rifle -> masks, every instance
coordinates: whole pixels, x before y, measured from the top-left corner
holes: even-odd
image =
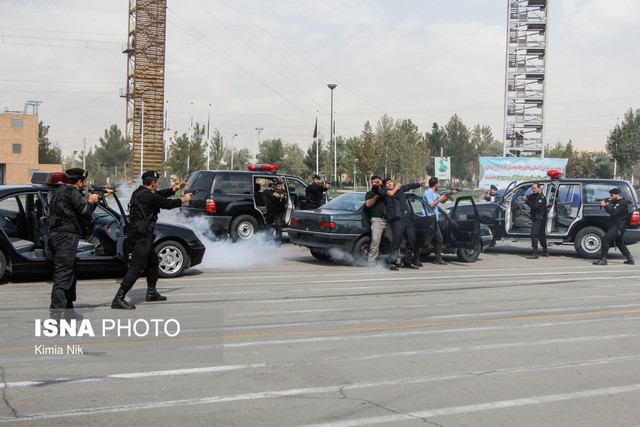
[[[446,196],[447,199],[442,203],[445,203],[449,201],[454,202],[454,198],[453,197],[454,191],[456,192],[460,192],[460,189],[456,188],[451,190],[446,190],[440,193],[442,196]]]

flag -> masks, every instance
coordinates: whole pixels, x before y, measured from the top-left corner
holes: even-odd
[[[315,127],[314,130],[313,134],[313,138],[317,138],[318,132],[318,117],[316,117]]]

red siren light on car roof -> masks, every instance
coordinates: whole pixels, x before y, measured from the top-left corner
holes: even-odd
[[[558,179],[560,178],[562,174],[560,171],[556,170],[551,170],[547,172],[547,176],[548,176],[552,179]]]
[[[67,174],[60,172],[49,172],[51,173],[43,172],[34,172],[32,176],[31,182],[35,184],[55,185],[59,185],[66,184],[67,180]]]
[[[278,170],[278,166],[273,164],[256,164],[258,165],[251,164],[253,165],[248,165],[248,170],[253,171],[272,171],[274,172]]]

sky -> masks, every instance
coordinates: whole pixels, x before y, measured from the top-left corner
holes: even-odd
[[[168,0],[165,90],[170,132],[188,133],[190,120],[206,124],[208,119],[236,149],[246,147],[256,154],[259,140],[278,138],[306,149],[311,143],[317,113],[320,135],[329,139],[331,96],[327,83],[338,84],[333,93],[337,135],[347,138],[360,135],[367,120],[374,127],[384,113],[395,119],[411,119],[422,132],[429,132],[434,121],[443,127],[454,113],[470,128],[477,124],[492,126],[494,137],[501,141],[503,133],[507,0]],[[86,137],[87,149],[98,144],[106,129],[115,124],[125,130],[126,104],[120,93],[126,84],[127,56],[121,52],[127,46],[128,0],[0,0],[0,108],[4,111],[22,111],[27,100],[43,101],[39,108],[40,120],[50,127],[49,138],[60,145],[65,156],[82,149],[82,142]],[[610,131],[629,108],[640,109],[640,54],[640,1],[630,0],[549,0],[549,20],[544,143],[569,142],[581,149],[603,149]]]

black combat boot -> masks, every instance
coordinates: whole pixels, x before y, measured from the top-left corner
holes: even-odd
[[[156,286],[155,284],[148,284],[148,286],[145,301],[147,302],[164,301],[168,300],[166,299],[168,298],[162,295],[157,291]]]
[[[548,247],[544,247],[542,253],[542,257],[549,257]]]
[[[130,304],[124,299],[128,290],[127,290],[121,286],[118,291],[116,295],[113,300],[111,306],[112,309],[135,309],[135,304]]]
[[[602,258],[597,261],[592,263],[595,265],[607,265],[608,263],[606,258]]]
[[[527,259],[538,259],[539,257],[539,253],[537,248],[534,248],[532,252],[528,257],[527,255]]]
[[[447,261],[446,263],[442,258],[441,255],[437,255],[433,262],[434,264],[439,265],[447,265]]]
[[[634,265],[635,263],[633,258],[630,253],[627,257],[627,260],[623,263],[625,264]]]

